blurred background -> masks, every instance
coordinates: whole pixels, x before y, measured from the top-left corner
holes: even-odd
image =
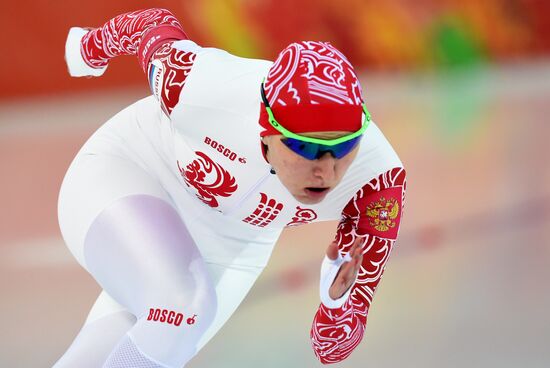
[[[550,148],[550,2],[543,0],[301,0],[201,0],[58,2],[39,0],[32,2],[2,2],[0,14],[0,49],[0,165],[1,169],[0,212],[0,367],[50,367],[74,339],[99,291],[93,279],[78,265],[65,247],[57,225],[56,200],[63,175],[77,151],[91,133],[116,112],[150,92],[135,57],[118,57],[103,77],[95,79],[70,79],[63,60],[65,37],[70,26],[98,26],[119,13],[150,7],[167,7],[179,18],[189,36],[201,45],[225,49],[240,56],[271,59],[291,41],[308,39],[327,40],[344,52],[360,73],[368,107],[409,171],[407,199],[399,241],[373,303],[364,340],[348,360],[334,367],[550,367]],[[290,229],[280,239],[271,262],[236,314],[188,366],[193,367],[319,367],[309,345],[309,328],[319,302],[317,291],[318,267],[337,224],[325,223]]]

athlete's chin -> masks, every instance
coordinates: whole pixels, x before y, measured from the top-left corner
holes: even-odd
[[[297,194],[293,194],[296,200],[303,204],[310,205],[321,203],[326,197],[331,188],[326,188],[323,190],[311,190],[306,188]]]
[[[308,205],[312,205],[321,203],[324,200],[315,200],[307,198],[295,196],[295,199],[302,204]]]

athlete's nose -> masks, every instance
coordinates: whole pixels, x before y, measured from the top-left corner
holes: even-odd
[[[330,183],[334,179],[337,159],[334,158],[330,152],[325,152],[319,159],[313,160],[313,175],[317,178],[322,179],[323,183]]]

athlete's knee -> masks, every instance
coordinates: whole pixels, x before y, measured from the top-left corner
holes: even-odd
[[[133,342],[141,351],[144,355],[158,362],[162,362],[166,367],[181,367],[195,355],[199,347],[199,342],[213,322],[217,307],[217,299],[213,287],[199,287],[189,290],[189,284],[186,289],[178,292],[173,285],[168,288],[174,292],[158,294],[147,302],[148,307],[140,317],[135,327],[129,334]]]
[[[218,305],[217,296],[209,275],[202,266],[197,269],[184,270],[185,277],[175,277],[171,285],[160,286],[164,291],[159,292],[159,288],[154,290],[149,289],[150,295],[147,299],[143,313],[147,320],[151,321],[171,324],[176,326],[185,325],[193,325],[198,328],[205,329],[211,324],[214,319]]]
[[[148,321],[171,325],[177,327],[182,327],[177,334],[184,336],[188,333],[185,327],[190,326],[196,330],[205,331],[211,324],[214,320],[217,308],[217,300],[215,294],[208,293],[208,297],[190,299],[176,298],[173,302],[167,303],[160,303],[154,302],[148,303],[149,307],[145,310],[142,318]],[[204,295],[207,293],[201,293]]]

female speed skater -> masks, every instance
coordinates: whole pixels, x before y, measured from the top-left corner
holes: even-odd
[[[274,245],[284,228],[321,221],[340,220],[333,242],[327,239],[326,255],[320,267],[320,304],[313,319],[310,335],[314,354],[324,364],[345,360],[361,341],[366,326],[368,309],[398,235],[407,178],[400,159],[369,115],[357,75],[347,58],[329,43],[313,41],[294,42],[282,50],[274,62],[237,57],[219,49],[201,47],[189,39],[178,20],[167,10],[155,8],[118,15],[97,29],[71,27],[66,44],[65,57],[71,76],[101,76],[112,59],[121,55],[135,55],[148,78],[152,95],[136,102],[119,112],[96,131],[77,154],[62,183],[59,199],[59,221],[62,234],[72,254],[103,288],[77,338],[54,367],[140,367],[145,368],[182,367],[208,342],[235,311],[267,263]]]

